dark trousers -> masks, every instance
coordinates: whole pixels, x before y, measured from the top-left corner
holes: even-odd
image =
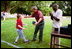
[[[41,22],[37,25],[36,25],[34,33],[33,40],[36,40],[37,34],[39,30],[39,41],[42,41],[43,35],[44,23],[44,21]]]

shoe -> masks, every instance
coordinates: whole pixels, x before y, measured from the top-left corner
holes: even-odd
[[[38,43],[42,43],[44,41],[38,41]]]
[[[14,42],[12,43],[16,43],[18,42]]]
[[[33,40],[31,41],[35,41],[37,40]]]
[[[25,43],[29,43],[31,41],[29,40],[25,41],[23,42]]]

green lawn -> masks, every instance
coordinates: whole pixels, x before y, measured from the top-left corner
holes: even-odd
[[[27,44],[28,43],[23,43],[22,40],[19,40],[19,43],[15,44],[13,43],[15,39],[17,36],[17,34],[15,26],[16,19],[12,18],[10,19],[5,19],[7,20],[3,23],[1,23],[1,40],[3,40],[13,44],[20,47],[25,48],[50,48],[49,42],[50,43],[51,32],[52,30],[51,31],[52,27],[52,23],[51,19],[45,19],[45,25],[44,29],[43,38],[44,42],[40,43],[41,44],[37,43],[39,41],[33,42],[31,42]],[[26,37],[27,38],[31,40],[32,40],[33,36],[33,34],[35,26],[33,24],[32,26],[32,21],[35,21],[35,19],[27,18],[25,19],[24,17],[23,22],[29,25],[27,26],[23,26],[28,29],[24,30],[24,33]],[[71,45],[71,40],[65,39],[61,39],[61,44],[65,45],[70,47]],[[63,26],[68,26],[66,25],[71,24],[71,20],[69,19],[63,19],[62,24],[63,22]],[[1,44],[1,48],[11,48],[9,47],[13,48],[12,47],[7,45],[8,44],[2,43]],[[2,22],[2,21],[1,20],[1,22]],[[38,37],[37,36],[37,38],[38,38]],[[21,42],[20,43],[20,41],[21,41]]]

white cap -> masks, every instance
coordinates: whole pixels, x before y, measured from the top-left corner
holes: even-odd
[[[37,9],[37,7],[36,6],[32,6],[31,9]]]

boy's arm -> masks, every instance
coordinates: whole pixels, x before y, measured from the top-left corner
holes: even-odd
[[[19,25],[17,26],[23,29],[27,29],[25,28],[24,28]]]

